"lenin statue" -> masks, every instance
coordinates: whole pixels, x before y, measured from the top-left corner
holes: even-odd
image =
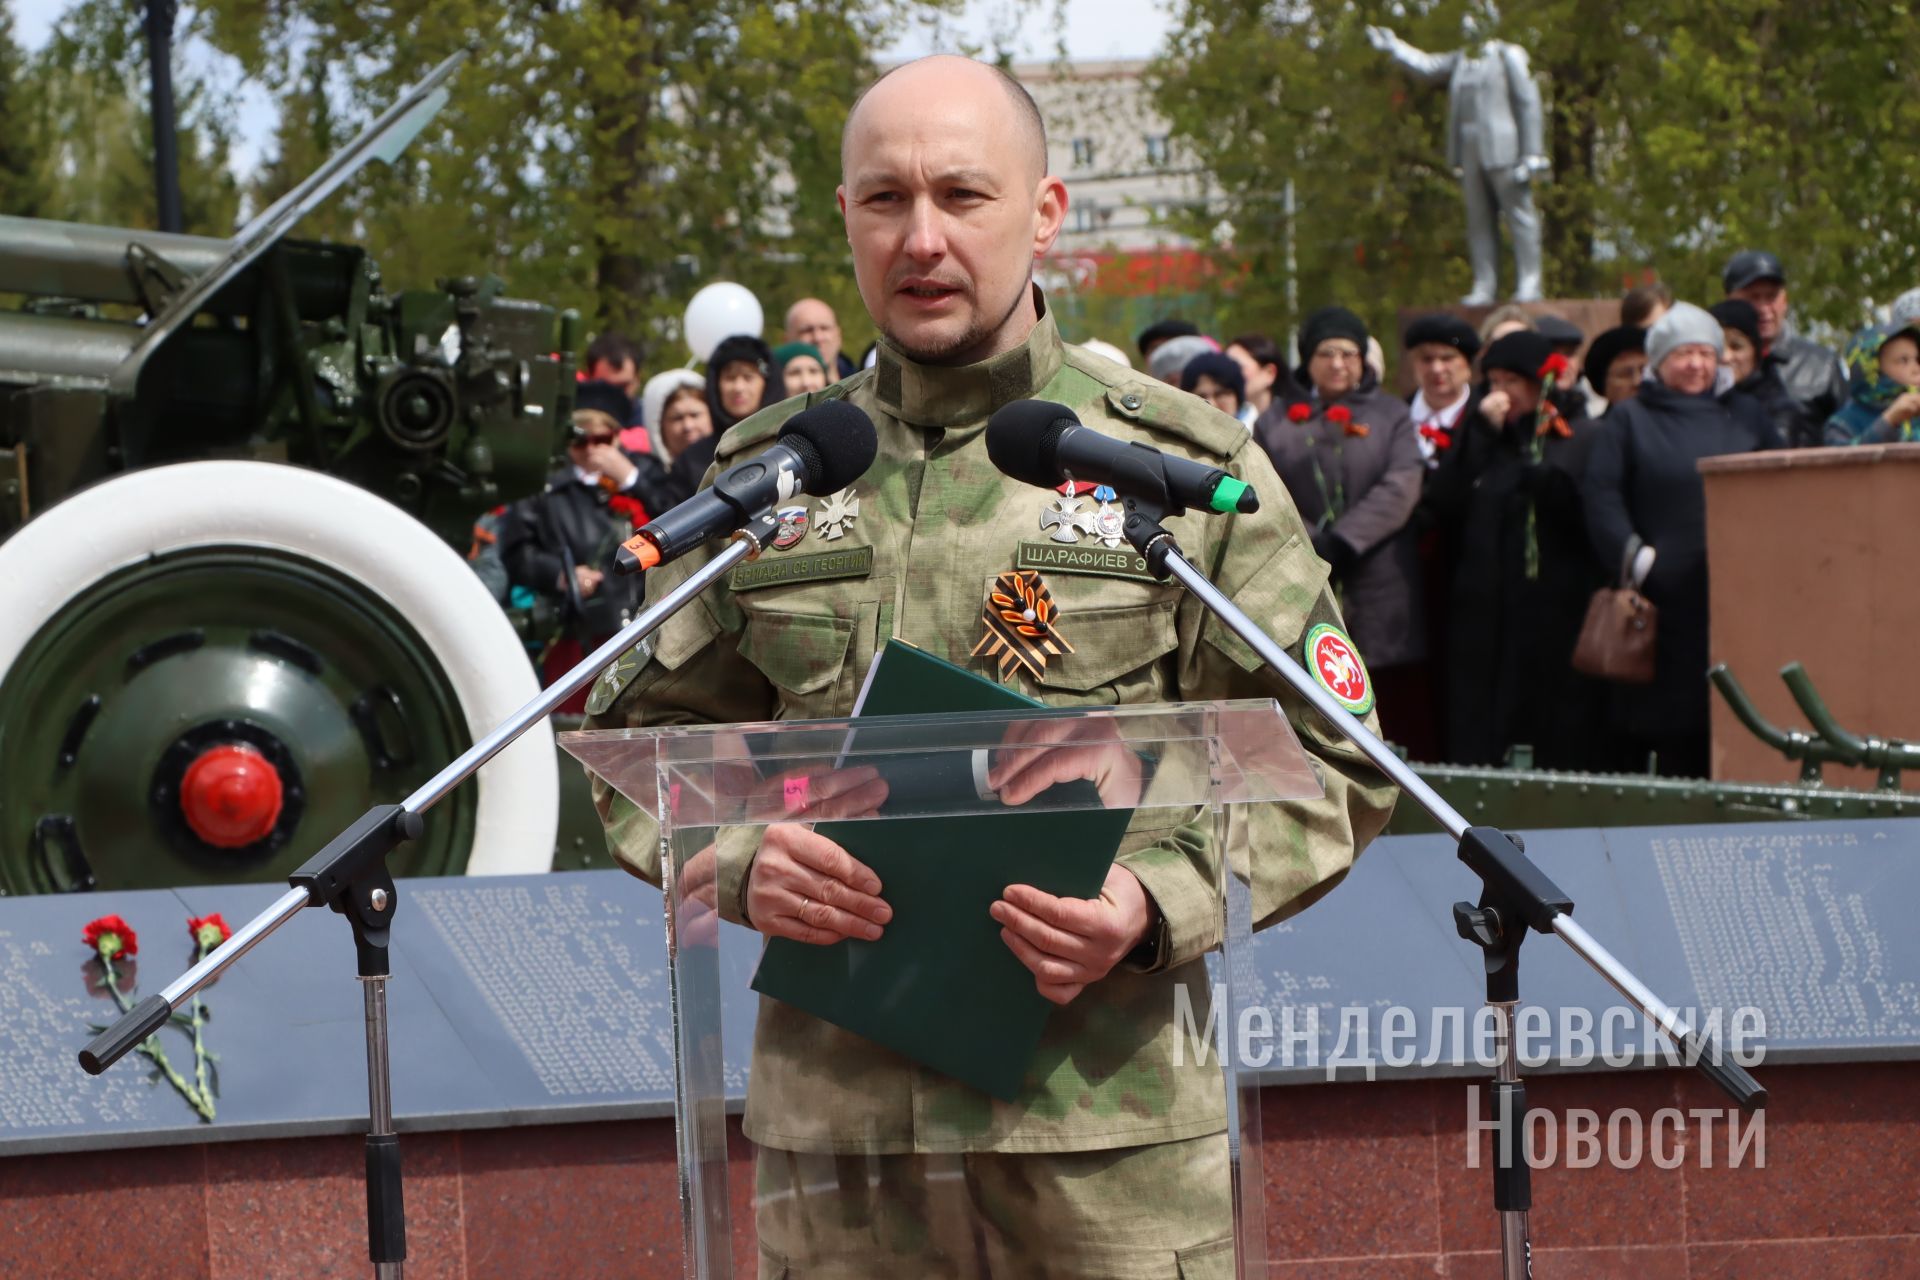
[[[1551,167],[1544,153],[1542,100],[1524,50],[1505,42],[1482,39],[1470,20],[1467,47],[1441,54],[1426,53],[1407,44],[1388,28],[1368,27],[1368,40],[1416,77],[1430,83],[1449,83],[1448,160],[1463,184],[1473,281],[1466,305],[1488,305],[1497,300],[1498,217],[1506,219],[1516,263],[1515,301],[1532,301],[1541,299],[1541,226],[1532,191],[1533,182]]]

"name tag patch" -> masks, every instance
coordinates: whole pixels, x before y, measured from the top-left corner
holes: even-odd
[[[1129,548],[1112,549],[1097,545],[1066,545],[1058,543],[1021,541],[1016,548],[1016,568],[1020,570],[1134,579],[1149,582],[1157,581],[1147,566],[1145,558]]]
[[[869,545],[828,552],[796,556],[766,557],[739,565],[731,571],[728,580],[729,588],[737,592],[775,585],[870,576],[874,557],[873,548]]]

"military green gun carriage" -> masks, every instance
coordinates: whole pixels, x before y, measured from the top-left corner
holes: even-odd
[[[229,240],[0,217],[0,293],[23,301],[0,315],[0,817],[0,893],[278,879],[370,804],[399,799],[537,690],[522,643],[460,556],[482,511],[542,486],[569,418],[578,317],[505,296],[492,276],[439,281],[432,290],[390,291],[364,249],[287,238],[291,226],[372,159],[391,160],[442,106],[458,55],[434,71],[342,152]],[[551,733],[542,726],[428,818],[425,834],[396,858],[401,874],[544,869],[553,849],[559,790]]]

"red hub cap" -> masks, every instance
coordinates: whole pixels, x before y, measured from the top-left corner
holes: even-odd
[[[283,787],[277,770],[260,752],[246,745],[224,744],[207,749],[187,768],[181,784],[180,801],[185,821],[198,838],[213,847],[235,849],[254,844],[272,832],[283,808]]]

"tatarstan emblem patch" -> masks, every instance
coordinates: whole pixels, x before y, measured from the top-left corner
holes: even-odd
[[[1317,682],[1354,716],[1364,716],[1374,707],[1375,695],[1368,673],[1356,647],[1344,631],[1330,623],[1319,623],[1309,630],[1303,646],[1307,668]]]

